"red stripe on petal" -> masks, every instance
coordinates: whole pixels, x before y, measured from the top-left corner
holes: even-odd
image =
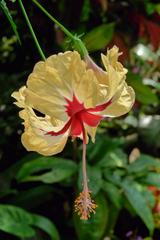
[[[57,136],[65,133],[69,128],[71,124],[71,121],[73,120],[70,119],[61,130],[57,132],[51,131],[46,133],[46,135]]]
[[[83,122],[92,127],[94,127],[98,125],[99,123],[103,118],[102,116],[96,115],[93,114],[86,111],[85,111],[81,113],[81,118]]]
[[[97,112],[105,110],[112,102],[111,100],[103,104],[96,106],[97,107],[87,109],[87,111],[93,112]]]

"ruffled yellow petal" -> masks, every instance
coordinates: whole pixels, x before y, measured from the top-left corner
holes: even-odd
[[[118,53],[118,49],[115,45],[113,48],[107,51],[107,55],[106,56],[102,54],[101,57],[102,57],[102,61],[106,70],[107,71],[105,71],[96,65],[88,55],[86,58],[87,67],[92,69],[93,70],[97,80],[99,84],[99,89],[101,93],[101,96],[103,95],[103,99],[102,96],[101,99],[99,102],[101,102],[102,98],[104,102],[109,100],[112,99],[117,92],[121,92],[123,90],[125,83],[126,75],[127,71],[119,61],[118,63],[118,58],[121,53]]]
[[[95,142],[95,138],[98,125],[97,127],[91,127],[87,125],[85,125],[86,132],[88,133],[91,138],[92,142],[94,143]]]
[[[116,91],[118,91],[124,87],[126,76],[127,71],[119,61],[118,63],[118,58],[121,53],[118,53],[118,49],[119,50],[115,45],[113,48],[107,51],[107,55],[106,56],[102,54],[101,57],[102,57],[102,61],[104,65],[107,72],[106,83],[107,87],[108,86],[107,90],[108,90],[107,98],[108,100],[112,98],[116,93]],[[102,81],[105,81],[105,77],[104,80]]]
[[[123,53],[119,53],[119,48],[117,46],[113,46],[110,50],[107,51],[107,55],[106,56],[102,54],[102,60],[104,65],[106,69],[107,70],[108,70],[108,66],[111,65],[117,72],[121,73],[122,77],[127,73],[127,69],[123,67],[123,65],[119,62],[118,61],[118,57]]]
[[[96,78],[93,71],[91,70],[87,70],[85,74],[81,77],[81,81],[77,84],[76,83],[73,89],[74,89],[75,94],[79,100],[79,101],[84,103],[85,108],[90,108],[95,106],[100,103],[104,101],[104,96],[101,94],[100,87]]]
[[[20,112],[20,117],[25,120],[24,121],[25,130],[21,137],[22,143],[27,150],[30,151],[35,151],[43,155],[48,156],[55,154],[56,154],[62,151],[66,143],[68,136],[68,131],[64,134],[57,136],[53,136],[47,135],[45,134],[49,131],[56,131],[60,130],[63,126],[60,121],[56,120],[55,121],[55,125],[57,121],[57,126],[55,127],[51,124],[49,116],[43,117],[37,117],[34,112],[31,108],[27,108],[29,109],[25,109]]]
[[[40,62],[35,65],[33,72],[29,77],[27,82],[26,97],[26,104],[35,109],[43,113],[64,121],[67,121],[67,115],[64,107],[66,103],[65,98],[72,100],[74,93],[79,101],[84,103],[85,107],[92,107],[99,103],[100,94],[98,82],[92,70],[86,70],[86,64],[80,57],[79,53],[74,51],[75,52],[69,52],[61,53],[57,55],[50,56],[45,62]]]
[[[129,86],[128,87],[126,83],[123,89],[123,90],[120,95],[115,95],[113,103],[107,107],[104,111],[101,112],[103,116],[112,117],[118,117],[125,114],[129,112],[133,105],[135,100],[135,94],[133,89]]]
[[[41,97],[37,94],[33,92],[28,89],[26,89],[26,104],[31,107],[37,110],[42,113],[61,120],[65,122],[66,120],[67,122],[68,117],[65,111],[65,107],[63,106],[67,103],[64,101],[64,103],[62,105],[58,104],[56,100],[54,101],[53,102],[46,98],[46,96],[42,95]],[[46,92],[47,90],[47,85],[46,87]],[[52,95],[51,97],[53,97]]]
[[[20,88],[19,91],[17,91],[13,92],[11,96],[17,100],[17,102],[14,102],[14,104],[21,108],[25,108],[26,104],[25,106],[25,96],[26,86],[24,86]]]

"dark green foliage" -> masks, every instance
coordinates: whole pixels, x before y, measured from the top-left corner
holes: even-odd
[[[51,221],[44,217],[36,214],[32,214],[27,212],[20,208],[8,205],[0,205],[0,229],[4,231],[12,234],[19,237],[20,239],[22,238],[26,238],[35,236],[35,232],[32,226],[37,227],[48,233],[51,239],[54,240],[59,240],[59,235],[55,227]]]
[[[18,31],[17,30],[17,26],[13,19],[11,14],[9,10],[5,1],[6,0],[1,0],[0,2],[0,6],[7,18],[16,36],[18,41],[19,41],[20,45],[21,43]]]

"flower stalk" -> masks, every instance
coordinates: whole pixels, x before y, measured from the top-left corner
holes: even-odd
[[[46,58],[42,50],[42,48],[41,48],[37,38],[34,31],[30,21],[27,14],[23,4],[22,1],[23,0],[18,0],[20,6],[23,14],[27,23],[28,27],[30,31],[36,46],[41,57],[41,58],[45,61]]]
[[[83,148],[82,161],[82,165],[83,179],[83,189],[86,193],[88,190],[88,180],[87,176],[86,163],[86,143],[83,142]]]
[[[77,50],[79,52],[82,57],[83,58],[88,55],[88,52],[84,44],[80,38],[76,35],[74,35],[65,27],[49,13],[37,0],[32,0],[32,1],[45,15],[61,29],[66,35],[67,36],[70,38],[73,43],[75,50]]]

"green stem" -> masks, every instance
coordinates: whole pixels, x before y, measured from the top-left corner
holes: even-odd
[[[44,12],[45,15],[58,26],[59,26],[60,29],[73,41],[75,49],[80,52],[81,56],[83,57],[89,54],[88,53],[88,52],[84,44],[79,37],[74,35],[66,28],[57,20],[49,13],[48,12],[37,0],[32,0],[32,2],[34,2],[37,7],[43,12]]]
[[[47,17],[48,15],[48,19],[49,18],[60,27],[63,32],[70,38],[72,39],[75,37],[72,35],[73,34],[69,32],[68,29],[67,29],[60,23],[50,14],[48,12],[38,1],[34,0],[32,0],[37,6],[37,7],[43,11],[46,15]]]
[[[39,53],[43,60],[44,60],[46,59],[44,54],[40,46],[36,36],[33,29],[30,21],[28,17],[23,4],[21,0],[18,0],[22,11],[26,21],[29,28],[34,41]]]

